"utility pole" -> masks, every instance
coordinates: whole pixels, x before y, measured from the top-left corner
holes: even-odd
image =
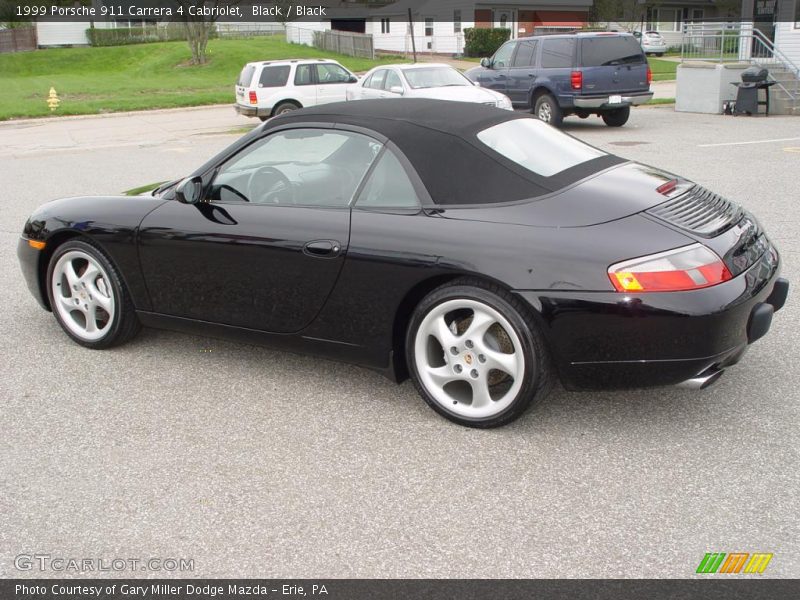
[[[411,35],[413,58],[413,62],[416,63],[417,61],[416,49],[414,33],[414,23],[412,17],[412,12],[410,6],[408,9],[408,21]]]

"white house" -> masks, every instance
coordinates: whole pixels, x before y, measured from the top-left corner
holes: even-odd
[[[585,26],[592,0],[547,0],[543,2],[528,0],[431,0],[424,2],[417,0],[400,0],[381,8],[345,12],[322,21],[305,21],[292,24],[287,28],[287,40],[310,44],[313,30],[339,30],[352,31],[373,35],[375,50],[399,52],[412,52],[411,30],[407,11],[411,9],[414,38],[417,51],[445,54],[461,54],[464,50],[464,29],[475,27],[482,28],[509,28],[512,38],[531,35],[538,32],[575,29]]]
[[[797,66],[800,67],[800,0],[785,0],[779,4],[779,10],[778,19],[775,26],[775,34],[774,42],[777,49]]]

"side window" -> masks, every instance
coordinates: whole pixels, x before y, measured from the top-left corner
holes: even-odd
[[[309,85],[313,84],[312,71],[312,65],[306,65],[298,65],[296,71],[294,81],[294,85],[299,86],[305,85]]]
[[[571,68],[574,62],[573,58],[575,49],[575,38],[557,38],[555,39],[547,39],[543,40],[541,66],[545,68]]]
[[[364,86],[374,89],[383,89],[384,80],[386,76],[387,71],[386,69],[382,69],[375,72],[371,77],[369,82]]]
[[[537,45],[537,41],[523,41],[520,42],[515,56],[511,65],[513,67],[528,67],[535,64],[535,56]]]
[[[399,75],[394,71],[388,69],[384,83],[384,90],[390,91],[392,87],[403,87]]]
[[[412,208],[419,206],[420,202],[413,185],[404,168],[395,154],[387,149],[383,154],[358,198],[356,207]]]
[[[280,87],[285,86],[288,80],[290,69],[289,64],[284,66],[272,66],[264,67],[262,70],[259,82],[259,87],[265,88],[274,87]]]
[[[505,68],[509,66],[516,43],[514,42],[507,42],[497,50],[493,58],[493,68]]]
[[[332,206],[341,207],[349,205],[357,187],[382,147],[381,143],[367,136],[350,132],[307,128],[276,132],[252,144],[230,159],[219,169],[210,188],[209,197],[211,201],[275,205]]]
[[[351,76],[343,67],[335,64],[316,64],[318,83],[321,84],[335,84],[348,83]]]

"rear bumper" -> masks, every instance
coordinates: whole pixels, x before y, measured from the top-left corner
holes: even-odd
[[[739,361],[749,345],[765,335],[770,328],[773,313],[782,307],[788,293],[788,281],[779,277],[779,257],[768,251],[745,272],[726,283],[695,291],[625,295],[614,292],[517,292],[535,307],[539,307],[544,321],[544,330],[563,384],[567,389],[617,389],[680,384],[701,374],[730,366]]]
[[[234,107],[235,111],[239,114],[248,117],[267,117],[271,115],[271,111],[266,109],[260,108],[256,106],[249,106],[241,105],[235,102]]]
[[[649,101],[653,96],[653,92],[649,91],[645,92],[628,94],[621,94],[621,102],[617,103],[610,103],[611,95],[607,94],[595,96],[576,96],[574,99],[574,107],[579,108],[606,109],[611,109],[634,105],[640,105]]]

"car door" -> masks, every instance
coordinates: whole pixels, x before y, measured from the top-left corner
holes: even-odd
[[[345,101],[347,87],[354,82],[354,76],[348,71],[339,65],[334,63],[320,63],[313,66],[316,70],[317,92],[317,104]]]
[[[536,79],[535,61],[538,48],[538,40],[523,39],[519,41],[508,72],[507,87],[506,93],[515,105],[528,104],[530,91]]]
[[[388,69],[378,69],[373,72],[368,81],[366,81],[362,87],[361,97],[365,99],[372,99],[379,98],[384,96],[383,90],[383,86]]]
[[[293,95],[304,107],[317,105],[317,91],[315,65],[311,64],[300,64],[296,66],[293,82],[294,86]]]
[[[313,321],[334,288],[349,242],[351,198],[383,144],[368,136],[331,127],[299,127],[280,130],[259,138],[204,176],[204,200],[196,204],[167,201],[143,220],[138,237],[141,266],[154,309],[157,313],[275,333],[290,333],[302,330]]]
[[[384,97],[396,98],[402,96],[406,91],[401,78],[397,71],[393,69],[388,69],[383,85]]]
[[[506,94],[507,88],[508,71],[517,45],[515,41],[509,41],[502,45],[495,53],[490,61],[490,66],[481,70],[478,74],[477,79],[481,86],[501,92]]]

